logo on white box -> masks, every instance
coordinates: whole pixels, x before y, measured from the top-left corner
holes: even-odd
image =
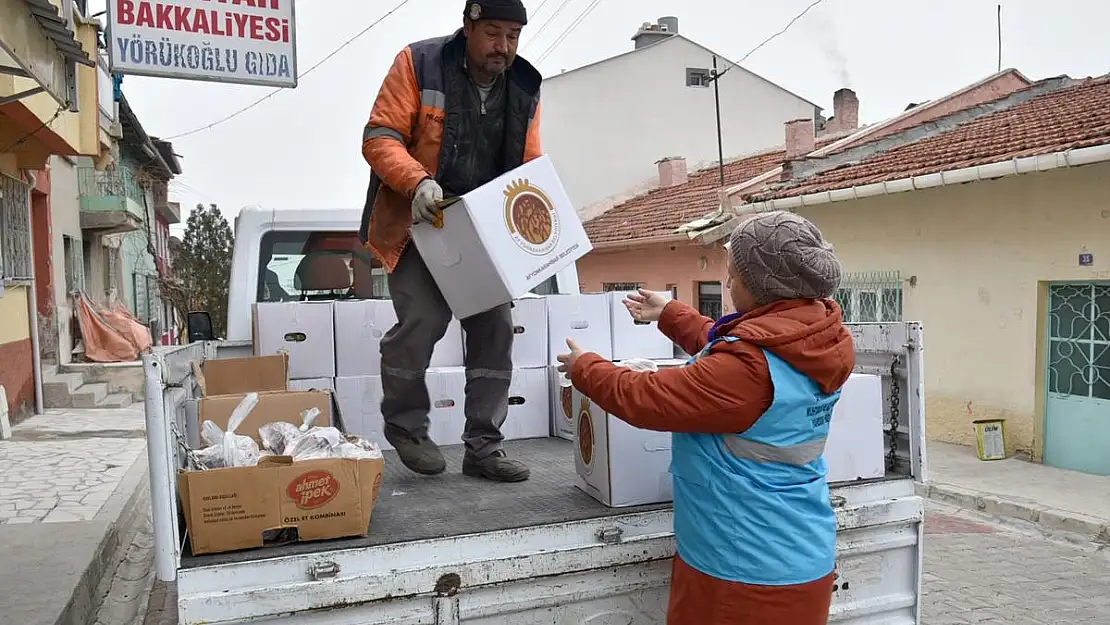
[[[588,399],[583,398],[578,413],[576,433],[576,442],[579,446],[579,450],[587,475],[592,475],[593,462],[595,454],[595,434],[590,409],[590,403]]]
[[[559,218],[553,202],[542,189],[525,179],[520,179],[508,184],[505,190],[505,219],[506,225],[514,241],[523,251],[536,256],[543,256],[551,252],[558,244],[560,232]]]

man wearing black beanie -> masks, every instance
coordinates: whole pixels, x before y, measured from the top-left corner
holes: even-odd
[[[413,43],[399,53],[384,80],[363,133],[362,153],[372,169],[360,233],[362,240],[389,274],[389,285],[398,322],[381,341],[384,434],[408,469],[431,476],[447,469],[441,452],[428,436],[430,403],[425,378],[433,348],[446,331],[452,314],[416,248],[409,244],[411,224],[435,221],[442,197],[462,195],[542,154],[539,128],[541,75],[531,64],[515,55],[521,31],[528,20],[521,0],[467,0],[463,10],[463,27],[450,36]],[[528,479],[529,468],[504,454],[501,427],[507,416],[513,330],[509,303],[460,321],[466,333],[466,388],[463,474],[511,483]]]

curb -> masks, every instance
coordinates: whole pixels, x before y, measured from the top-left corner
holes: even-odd
[[[1056,532],[1066,532],[1105,545],[1110,545],[1110,520],[1041,505],[1032,500],[1006,497],[947,484],[934,482],[926,484],[916,483],[916,491],[919,496],[996,517],[1021,521],[1037,525],[1044,529]]]
[[[144,502],[148,488],[146,477],[148,472],[148,459],[144,450],[133,463],[116,488],[113,494],[97,514],[93,522],[105,523],[105,532],[92,559],[81,575],[72,595],[57,621],[59,625],[73,625],[89,623],[95,616],[105,592],[110,585],[118,561],[126,551],[128,545],[121,540],[133,534],[141,511],[140,503]]]

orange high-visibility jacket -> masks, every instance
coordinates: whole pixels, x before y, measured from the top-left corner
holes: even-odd
[[[397,55],[381,86],[363,135],[362,152],[372,171],[365,204],[360,232],[362,240],[388,271],[392,271],[410,239],[411,201],[420,182],[429,177],[437,177],[439,164],[447,150],[453,150],[458,121],[451,105],[462,96],[456,91],[467,86],[448,77],[445,70],[449,63],[461,63],[465,53],[466,40],[461,30],[452,35],[410,44]],[[542,77],[534,67],[518,56],[506,72],[507,104],[502,171],[508,171],[541,155],[539,102]]]

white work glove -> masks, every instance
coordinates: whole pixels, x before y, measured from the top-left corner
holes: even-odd
[[[443,199],[443,191],[439,184],[432,178],[428,178],[420,182],[416,190],[411,205],[413,223],[435,223],[439,211],[436,204]]]

